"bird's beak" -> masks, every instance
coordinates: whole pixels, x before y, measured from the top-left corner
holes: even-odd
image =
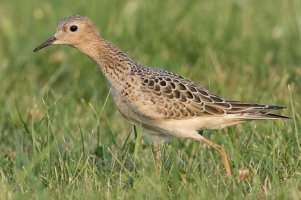
[[[33,52],[36,52],[41,49],[50,45],[54,43],[55,40],[56,42],[56,38],[54,36],[48,39],[40,45],[33,50]]]

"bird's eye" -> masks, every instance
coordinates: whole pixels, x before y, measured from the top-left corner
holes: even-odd
[[[73,32],[77,31],[78,27],[79,26],[73,25],[70,27],[70,31]]]

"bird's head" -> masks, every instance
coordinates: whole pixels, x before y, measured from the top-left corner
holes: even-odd
[[[99,34],[95,31],[91,22],[87,17],[76,15],[73,16],[70,16],[63,19],[58,25],[55,34],[40,45],[33,50],[35,52],[41,49],[50,45],[56,44],[60,44],[69,45],[75,47],[80,48],[82,44],[87,44],[87,42],[91,41],[94,37],[97,38]]]

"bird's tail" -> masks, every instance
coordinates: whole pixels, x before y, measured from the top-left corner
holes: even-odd
[[[227,113],[230,114],[234,114],[236,119],[247,120],[252,120],[271,119],[290,119],[290,117],[280,115],[271,113],[272,111],[285,109],[286,107],[281,106],[269,105],[265,105],[255,104],[245,103],[234,101],[227,101],[227,103],[230,103],[232,107]]]

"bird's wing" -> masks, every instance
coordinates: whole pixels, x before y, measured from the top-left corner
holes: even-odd
[[[228,114],[259,113],[267,113],[269,110],[280,109],[284,107],[263,105],[237,102],[239,101],[227,101],[211,93],[207,90],[191,81],[168,71],[156,68],[139,67],[132,71],[133,74],[140,77],[141,81],[141,90],[145,96],[147,96],[156,109],[154,112],[158,113],[165,119],[185,119],[197,116],[220,116]]]

